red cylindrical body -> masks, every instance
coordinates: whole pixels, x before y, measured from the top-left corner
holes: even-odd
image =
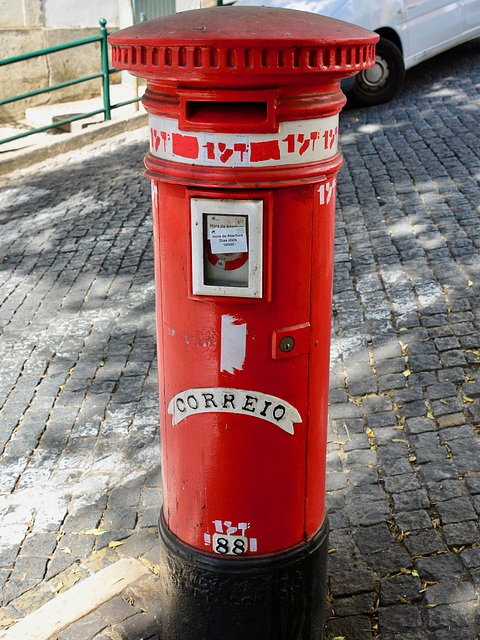
[[[216,189],[208,192],[154,180],[155,253],[157,269],[158,332],[161,405],[163,412],[162,451],[164,486],[164,518],[171,531],[186,543],[205,551],[212,551],[212,535],[234,528],[249,539],[248,553],[272,553],[290,548],[311,537],[321,526],[325,517],[324,490],[333,239],[335,167],[333,163],[322,182],[280,189],[226,192]],[[195,197],[232,200],[253,199],[264,204],[264,264],[266,268],[265,297],[253,301],[202,299],[191,296],[190,199]],[[295,408],[301,417],[287,432],[283,426],[285,402]],[[280,351],[279,342],[285,336],[295,339],[294,349],[286,353]],[[320,203],[319,186],[332,192],[329,202]],[[190,414],[173,426],[171,412],[176,401],[178,418]]]
[[[211,558],[270,557],[295,549],[313,539],[325,524],[324,492],[336,176],[342,161],[337,149],[339,112],[345,100],[340,88],[340,79],[373,65],[376,35],[352,25],[306,13],[286,10],[235,6],[188,12],[144,23],[110,36],[114,65],[148,80],[143,102],[150,115],[150,150],[146,158],[147,175],[152,179],[163,482],[163,521],[170,535],[187,547]]]

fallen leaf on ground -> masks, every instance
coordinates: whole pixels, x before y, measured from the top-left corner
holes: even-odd
[[[92,529],[90,529],[84,532],[85,535],[89,535],[100,536],[106,533],[107,533],[107,531],[96,528]]]
[[[122,541],[111,541],[108,546],[114,549],[126,543]]]

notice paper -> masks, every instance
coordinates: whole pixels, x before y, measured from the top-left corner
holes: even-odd
[[[207,236],[210,241],[211,247],[212,254],[237,253],[242,253],[247,252],[248,248],[247,241],[246,216],[207,215],[208,224]]]

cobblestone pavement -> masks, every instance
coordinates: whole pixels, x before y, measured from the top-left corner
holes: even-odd
[[[480,251],[480,45],[475,41],[409,71],[404,91],[392,103],[364,110],[346,109],[341,116],[341,146],[345,161],[338,183],[327,483],[330,526],[328,639],[365,640],[478,640],[480,623],[476,605],[480,578],[480,374]],[[63,640],[146,640],[159,636],[155,603],[155,548],[148,533],[155,525],[161,500],[155,358],[153,260],[148,180],[141,176],[147,137],[145,129],[51,160],[32,171],[12,174],[3,181],[1,223],[0,310],[0,436],[3,453],[0,463],[0,573],[3,603],[0,625],[5,628],[90,575],[123,557],[140,558],[149,573],[96,610],[51,637]]]
[[[0,445],[3,451],[0,463],[0,576],[6,625],[28,611],[28,602],[36,603],[41,583],[48,581],[53,591],[61,592],[73,582],[56,577],[88,556],[132,535],[136,531],[156,525],[161,501],[158,432],[158,398],[156,373],[152,231],[149,183],[142,175],[143,158],[148,142],[146,128],[54,159],[42,166],[5,180],[1,194],[0,341]],[[86,574],[78,571],[77,580]]]
[[[476,42],[439,57],[411,71],[403,94],[393,102],[375,109],[346,111],[342,116],[341,138],[346,167],[341,171],[338,188],[330,410],[331,426],[327,469],[328,499],[331,528],[329,565],[332,618],[328,623],[329,635],[358,640],[377,638],[384,640],[474,640],[480,637],[477,592],[480,585],[480,539],[477,519],[480,512],[480,332],[480,252],[480,44]]]

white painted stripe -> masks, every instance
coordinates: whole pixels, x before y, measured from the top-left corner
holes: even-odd
[[[242,370],[245,362],[246,346],[247,325],[238,321],[235,317],[228,315],[222,315],[221,324],[221,344],[220,371],[225,371],[233,374],[235,370]]]
[[[336,155],[338,143],[338,114],[322,118],[281,122],[277,133],[256,133],[245,134],[180,131],[177,119],[154,115],[150,115],[150,151],[156,158],[192,165],[233,167],[252,166],[258,167],[302,164],[326,160]]]
[[[124,558],[105,568],[50,601],[6,631],[0,633],[1,640],[46,640],[77,620],[87,615],[102,604],[120,593],[129,585],[148,573],[148,569],[135,559],[129,558]]]

